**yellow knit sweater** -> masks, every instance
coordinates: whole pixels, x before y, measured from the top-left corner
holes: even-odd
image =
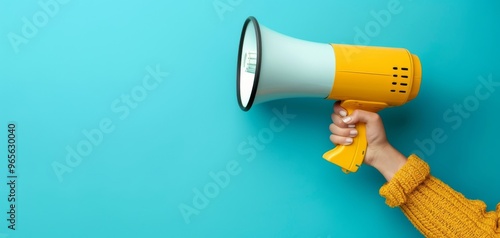
[[[380,191],[380,195],[386,198],[386,203],[391,207],[399,206],[404,213],[418,230],[427,237],[458,237],[462,238],[473,237],[500,237],[500,203],[496,206],[496,211],[486,212],[486,207],[485,203],[479,200],[469,200],[460,193],[455,191],[447,185],[438,179],[430,175],[430,169],[427,163],[423,161],[415,155],[411,155],[406,163],[394,176],[390,181],[381,187]]]

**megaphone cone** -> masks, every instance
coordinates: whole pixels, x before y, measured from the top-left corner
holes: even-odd
[[[238,101],[242,110],[246,111],[250,109],[254,103],[259,103],[276,99],[294,97],[309,97],[326,98],[330,93],[334,78],[335,68],[335,58],[331,45],[317,43],[296,39],[271,30],[264,26],[260,25],[254,17],[249,17],[244,24],[240,42],[238,61],[237,87]]]

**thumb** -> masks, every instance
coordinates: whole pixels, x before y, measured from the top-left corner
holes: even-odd
[[[353,110],[355,111],[348,116],[343,118],[344,123],[349,124],[355,124],[359,122],[361,122],[367,124],[377,123],[381,121],[380,117],[377,113],[361,110]]]
[[[381,117],[377,113],[361,110],[356,110],[350,115],[341,119],[348,125],[353,125],[357,123],[364,123],[366,126],[366,137],[369,145],[371,145],[373,149],[378,146],[387,144],[387,140],[386,138],[385,131]]]

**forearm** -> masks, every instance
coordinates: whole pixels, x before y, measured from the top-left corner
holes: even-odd
[[[430,175],[430,171],[429,167],[426,163],[415,156],[410,156],[407,163],[398,170],[393,176],[391,180],[380,189],[380,194],[386,198],[386,203],[392,207],[399,206],[415,227],[428,237],[500,237],[500,230],[498,222],[499,212],[485,212],[486,206],[483,201],[475,200],[469,200],[438,179]]]
[[[370,165],[377,169],[385,178],[388,181],[390,181],[396,173],[398,171],[403,167],[406,162],[406,157],[403,155],[388,143],[384,147],[374,153],[378,153],[374,157],[376,158]]]

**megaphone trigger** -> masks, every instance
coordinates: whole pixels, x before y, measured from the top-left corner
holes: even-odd
[[[356,172],[363,162],[368,145],[366,135],[366,127],[364,123],[357,123],[356,128],[358,134],[350,145],[338,145],[333,149],[323,154],[324,159],[341,167],[344,173]],[[377,112],[389,106],[388,104],[381,102],[376,102],[352,100],[345,100],[339,105],[347,110],[348,116],[355,111],[353,110],[359,109],[373,112]]]

